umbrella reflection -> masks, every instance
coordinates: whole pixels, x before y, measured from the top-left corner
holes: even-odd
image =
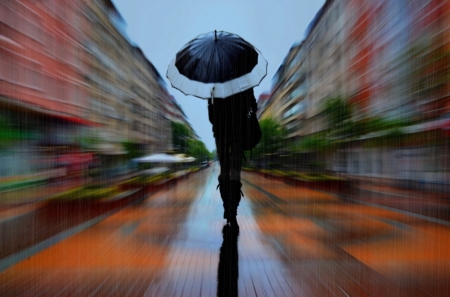
[[[225,296],[229,297],[233,296],[238,296],[238,247],[239,225],[225,225],[222,230],[223,236],[223,242],[220,251],[219,261],[218,268],[218,282],[217,295],[218,297]]]

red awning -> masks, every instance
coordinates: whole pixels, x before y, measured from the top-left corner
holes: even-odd
[[[65,120],[72,123],[88,126],[103,126],[99,123],[84,119],[71,116],[54,115],[56,116],[54,117]]]

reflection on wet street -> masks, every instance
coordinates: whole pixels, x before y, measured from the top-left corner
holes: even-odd
[[[218,165],[213,166],[180,181],[175,185],[151,194],[144,200],[114,213],[97,224],[51,246],[2,271],[0,275],[0,296],[272,296],[445,296],[449,291],[450,259],[449,255],[450,229],[448,225],[438,224],[416,216],[381,208],[348,202],[330,194],[289,185],[248,172],[243,173],[243,191],[245,195],[238,210],[238,228],[227,227],[222,215],[222,205],[217,185]]]

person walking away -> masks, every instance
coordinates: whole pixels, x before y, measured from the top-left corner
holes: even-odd
[[[237,224],[236,218],[237,214],[237,210],[243,194],[241,190],[242,185],[241,180],[241,171],[244,154],[243,142],[245,141],[245,125],[248,120],[249,112],[257,113],[257,105],[253,90],[253,88],[244,91],[225,98],[212,98],[208,99],[208,114],[215,140],[220,167],[220,173],[218,177],[218,185],[223,203],[224,211],[223,217],[231,224]]]

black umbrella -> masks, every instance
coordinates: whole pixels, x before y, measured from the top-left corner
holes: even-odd
[[[185,45],[177,54],[175,58],[168,67],[167,76],[171,82],[172,86],[187,95],[192,95],[200,98],[207,99],[212,97],[217,98],[224,98],[243,91],[258,85],[267,74],[267,62],[256,48],[236,34],[220,31],[215,31],[200,35]]]

